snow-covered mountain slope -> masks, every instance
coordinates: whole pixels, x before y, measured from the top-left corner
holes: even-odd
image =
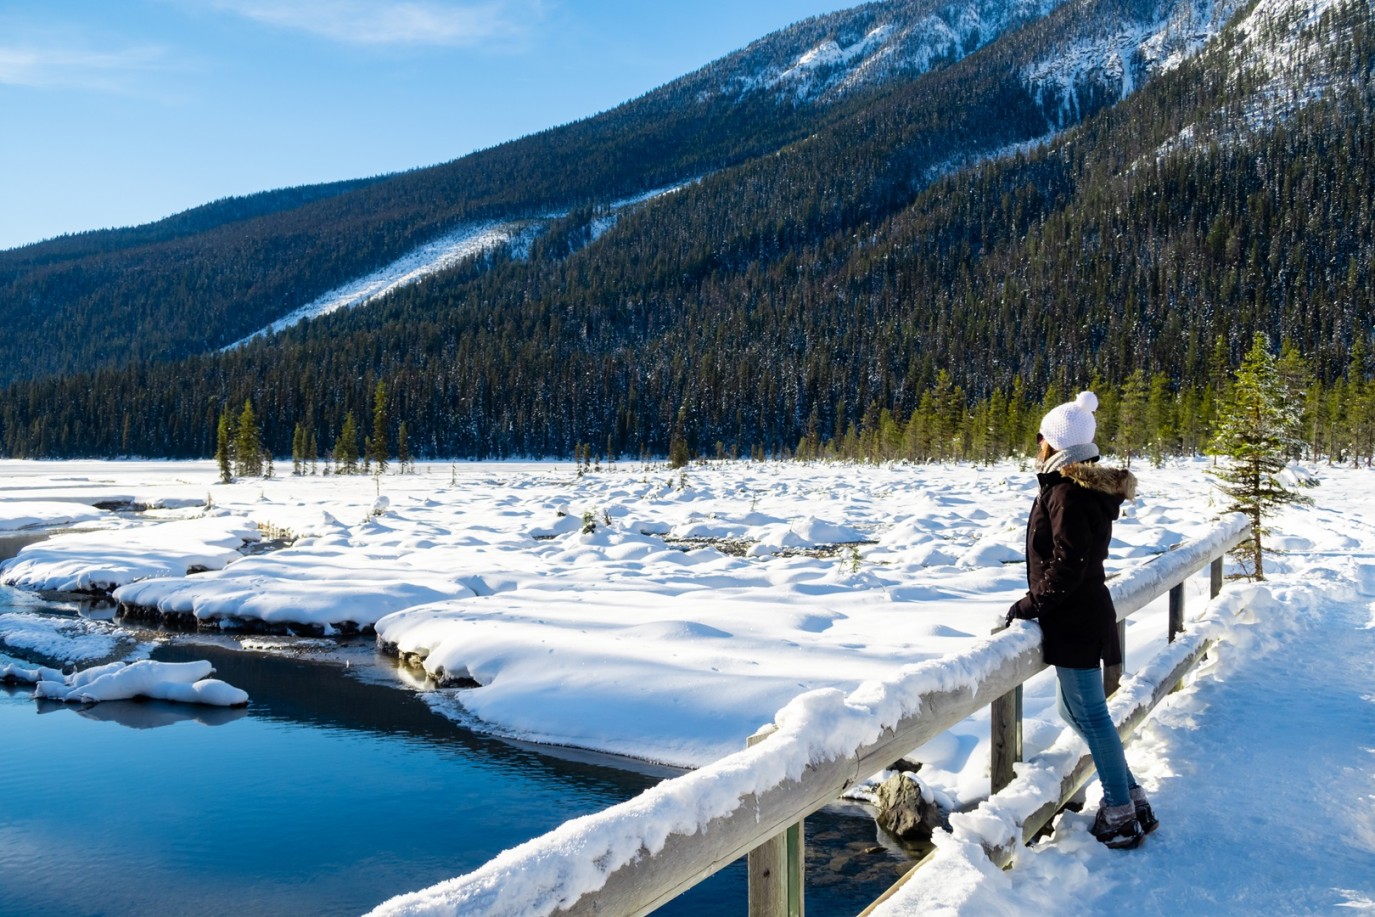
[[[1120,16],[1097,15],[1078,18],[1079,27],[1062,31],[1052,36],[1034,61],[1021,69],[1024,81],[1055,127],[1063,128],[1080,120],[1085,109],[1126,98],[1148,79],[1177,66],[1182,61],[1200,52],[1224,27],[1242,4],[1243,0],[1162,0],[1144,3]]]
[[[880,85],[893,79],[915,77],[966,56],[1021,25],[1047,15],[1065,0],[887,0],[832,14],[815,17],[761,39],[688,78],[699,98],[767,93],[795,103],[831,102],[855,90]]]
[[[1051,129],[1064,129],[1095,109],[1127,97],[1148,79],[1200,52],[1245,4],[1242,0],[947,0],[889,0],[810,19],[765,37],[679,82],[699,99],[769,95],[790,104],[826,104],[856,91],[916,77],[959,60],[1003,38],[1027,88],[1045,110]],[[1273,16],[1266,8],[1325,8],[1335,0],[1265,0],[1252,16]],[[1014,38],[1012,33],[1025,27],[1025,34]]]
[[[1337,31],[1349,31],[1362,6],[1368,12],[1370,0],[1259,0],[1236,25],[1237,43],[1227,51],[1241,68],[1248,68],[1262,87],[1252,94],[1246,123],[1254,125],[1281,119],[1306,104],[1329,93],[1336,86],[1327,54]]]
[[[232,350],[255,340],[290,328],[304,321],[377,301],[388,293],[502,248],[509,249],[517,259],[526,256],[530,245],[553,221],[568,214],[557,214],[534,219],[466,224],[446,233],[379,269],[333,289],[292,311],[284,317],[222,349]],[[673,186],[618,201],[596,211],[588,228],[588,238],[593,241],[610,229],[625,210],[677,190],[683,186]]]
[[[303,321],[374,301],[395,289],[412,284],[440,271],[512,243],[530,231],[530,225],[518,222],[466,225],[447,233],[374,272],[342,285],[297,308],[282,318],[228,346],[226,350],[239,347],[251,341],[292,327]]]

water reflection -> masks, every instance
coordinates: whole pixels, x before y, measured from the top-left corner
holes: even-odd
[[[622,793],[638,791],[682,770],[645,765],[613,756],[573,750],[556,750],[528,743],[514,742],[468,730],[437,713],[417,695],[344,674],[336,663],[309,662],[203,644],[167,644],[154,649],[152,659],[177,663],[205,658],[216,668],[214,676],[248,692],[253,715],[267,720],[365,732],[378,737],[402,735],[452,753],[461,753],[490,767],[518,772],[522,777],[545,776]],[[390,667],[390,660],[380,660],[377,664]]]
[[[90,720],[113,723],[133,729],[151,729],[170,726],[182,722],[191,722],[207,726],[222,726],[248,715],[247,709],[242,707],[231,708],[177,703],[153,700],[126,700],[87,704],[73,704],[39,698],[35,703],[39,715],[65,710]]]

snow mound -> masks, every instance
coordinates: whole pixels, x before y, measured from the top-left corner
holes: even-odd
[[[17,556],[0,565],[0,582],[27,590],[57,592],[107,592],[127,583],[158,576],[185,576],[194,570],[218,569],[242,558],[241,547],[260,538],[256,524],[240,516],[218,515],[146,525],[134,525],[108,530],[61,535],[24,547]]]
[[[143,660],[129,664],[118,663],[90,668],[67,675],[49,668],[27,669],[9,664],[0,669],[0,678],[36,684],[34,698],[56,700],[72,703],[91,703],[139,698],[226,707],[244,706],[249,702],[247,692],[211,677],[214,667],[207,661],[172,663]]]

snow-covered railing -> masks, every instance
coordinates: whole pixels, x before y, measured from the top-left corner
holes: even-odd
[[[649,913],[742,856],[750,855],[750,913],[760,917],[801,913],[801,820],[837,799],[851,787],[995,701],[1014,706],[1020,685],[1042,670],[1039,629],[1021,625],[991,635],[964,652],[904,667],[892,680],[866,682],[848,695],[837,689],[819,689],[799,696],[777,713],[774,726],[752,739],[749,747],[688,774],[664,782],[617,806],[564,823],[558,829],[504,852],[474,872],[380,904],[372,915],[476,915],[503,917],[564,913],[576,915],[628,915]],[[1208,535],[1156,557],[1114,581],[1110,589],[1122,619],[1171,590],[1171,631],[1182,622],[1182,582],[1211,562],[1215,590],[1220,582],[1220,557],[1250,534],[1245,516],[1225,517]],[[1205,651],[1206,644],[1175,664],[1140,709],[1139,721]],[[1050,818],[1065,800],[1052,800],[1035,815]],[[1002,754],[1015,761],[1018,742],[1004,741]]]

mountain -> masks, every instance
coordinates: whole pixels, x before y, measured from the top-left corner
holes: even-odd
[[[0,343],[0,382],[206,353],[267,327],[329,292],[382,269],[442,237],[479,222],[525,220],[587,208],[701,177],[776,151],[818,131],[871,98],[946,66],[1056,8],[1053,0],[947,3],[890,0],[804,21],[613,111],[428,169],[354,183],[296,189],[225,201],[132,230],[85,233],[0,254],[0,318],[14,333]],[[1100,90],[1090,72],[1050,87],[1042,74],[1056,71],[1057,41],[1107,22],[1154,21],[1173,6],[1130,8],[1094,2],[1030,39],[1018,63],[1057,129],[1120,94],[1117,86]],[[975,138],[950,138],[952,159],[984,155]],[[982,103],[977,96],[959,102],[976,110]]]
[[[13,328],[0,407],[0,440],[9,454],[208,454],[217,412],[251,395],[273,448],[283,452],[298,422],[331,443],[348,411],[366,416],[375,381],[385,379],[421,453],[435,455],[568,454],[577,443],[662,453],[676,434],[700,448],[789,448],[808,432],[840,433],[879,406],[904,417],[945,370],[970,395],[1158,370],[1185,384],[1203,375],[1219,334],[1234,348],[1256,329],[1295,340],[1329,381],[1346,368],[1353,340],[1370,332],[1371,62],[1368,2],[1171,3],[1079,0],[1047,5],[880,3],[806,21],[608,113],[439,166],[316,194],[312,200],[164,240],[79,246],[80,236],[0,254],[0,311]],[[537,225],[525,248],[493,247],[376,298],[221,354],[218,350],[445,236],[483,221]],[[673,186],[680,190],[609,211],[609,204]]]

